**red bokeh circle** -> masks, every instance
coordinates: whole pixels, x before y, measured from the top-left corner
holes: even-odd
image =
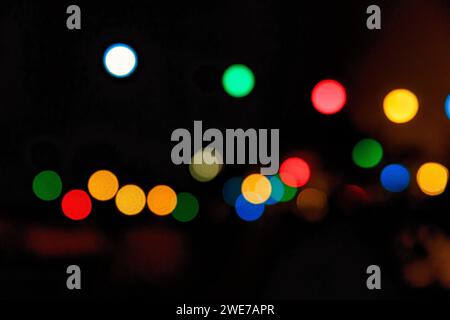
[[[322,80],[313,88],[311,98],[313,105],[317,111],[323,114],[333,114],[339,112],[344,106],[347,100],[346,91],[343,85],[338,82],[334,80]]]
[[[92,204],[91,200],[89,196],[85,191],[81,190],[72,190],[65,194],[61,204],[62,210],[65,216],[73,220],[82,220],[86,218],[90,213],[92,208]]]
[[[303,160],[296,157],[292,157],[287,159],[281,164],[279,172],[280,178],[285,184],[291,187],[299,187],[303,186],[307,183],[310,178],[310,169],[308,164]]]

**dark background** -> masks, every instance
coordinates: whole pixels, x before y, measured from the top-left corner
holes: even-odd
[[[66,30],[67,3],[11,1],[1,4],[0,24],[1,54],[0,178],[0,298],[78,298],[121,297],[200,299],[243,298],[313,299],[446,298],[449,290],[436,283],[419,289],[411,287],[404,278],[405,249],[399,243],[399,235],[405,230],[413,234],[423,226],[443,234],[450,230],[448,193],[432,199],[416,198],[407,193],[345,213],[339,206],[340,190],[345,183],[376,185],[379,171],[369,173],[354,166],[350,156],[353,145],[360,139],[373,134],[355,125],[351,110],[359,108],[356,95],[362,95],[355,72],[361,73],[366,57],[374,52],[374,45],[400,28],[409,28],[414,38],[415,1],[377,1],[382,10],[383,30],[371,31],[366,28],[366,8],[373,2],[303,1],[298,3],[273,1],[119,2],[78,2],[82,12],[82,31]],[[330,210],[325,220],[311,224],[293,215],[289,204],[267,212],[258,222],[243,222],[222,199],[222,186],[226,179],[258,170],[250,166],[226,166],[216,180],[203,184],[192,179],[186,166],[172,165],[170,134],[176,128],[193,129],[193,120],[202,120],[204,128],[280,128],[280,157],[300,151],[314,152],[327,172],[342,178],[329,195]],[[88,177],[102,167],[117,173],[121,184],[135,183],[147,191],[156,184],[168,184],[178,191],[191,191],[200,200],[200,213],[194,221],[184,224],[169,218],[156,217],[146,210],[136,217],[126,217],[118,213],[112,201],[94,204],[90,218],[80,222],[69,221],[61,212],[59,201],[46,203],[34,197],[31,187],[32,178],[43,169],[55,170],[61,175],[65,192],[73,188],[86,188]],[[348,103],[341,113],[328,118],[316,112],[310,103],[310,91],[317,82],[327,78],[337,79],[347,87]],[[135,74],[126,79],[114,79],[103,70],[102,57],[105,49],[114,42],[125,42],[136,50],[139,61]],[[232,63],[245,63],[255,72],[255,90],[246,98],[234,99],[223,92],[220,81],[224,69]],[[366,267],[372,264],[380,265],[382,272],[382,291],[369,291],[366,287]],[[82,272],[82,291],[66,290],[66,267],[71,264],[80,265]],[[450,9],[447,1],[429,1],[430,7],[437,8],[448,20]],[[420,245],[412,248],[406,256],[419,257],[427,254]],[[380,75],[365,74],[366,78],[379,77],[390,89],[399,85]],[[376,69],[382,69],[386,61],[373,60]],[[418,158],[422,151],[414,149],[407,156]],[[411,25],[400,25],[402,11]],[[414,51],[408,49],[398,54],[414,56]],[[80,239],[82,250],[69,239]],[[449,68],[446,64],[446,85],[448,90]],[[406,81],[413,76],[406,71],[402,76]],[[417,8],[427,1],[416,1]]]

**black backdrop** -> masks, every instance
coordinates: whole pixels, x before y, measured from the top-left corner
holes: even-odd
[[[329,216],[322,223],[310,224],[288,214],[248,224],[238,219],[233,210],[223,204],[221,189],[227,179],[256,169],[249,166],[227,166],[218,178],[206,184],[193,181],[186,167],[172,165],[170,134],[176,128],[192,129],[194,120],[202,120],[204,127],[224,128],[279,128],[281,156],[299,150],[312,150],[322,158],[327,170],[356,178],[349,153],[355,141],[366,135],[352,124],[347,109],[356,108],[352,101],[353,73],[356,64],[370,49],[370,45],[388,31],[370,31],[365,28],[367,2],[309,1],[283,3],[276,1],[207,1],[178,3],[165,1],[79,2],[82,13],[82,30],[70,31],[65,27],[67,3],[12,1],[1,5],[0,24],[2,85],[0,105],[1,159],[0,210],[3,228],[0,261],[0,297],[86,297],[229,298],[349,298],[444,297],[448,292],[438,287],[414,291],[405,285],[396,251],[396,236],[404,225],[426,222],[446,228],[449,221],[433,213],[447,207],[448,195],[418,207],[411,206],[405,196],[383,205],[364,208],[364,215],[344,216],[331,197]],[[201,210],[197,219],[187,225],[144,212],[133,218],[120,215],[112,203],[95,203],[91,217],[75,224],[61,214],[58,201],[46,203],[34,197],[31,188],[32,178],[42,169],[53,169],[61,175],[65,190],[85,187],[90,174],[99,168],[108,168],[118,175],[121,183],[135,183],[147,190],[158,183],[166,183],[178,190],[191,192],[199,198]],[[27,233],[34,228],[54,228],[71,231],[82,229],[101,233],[107,244],[94,254],[41,256],[27,249]],[[310,90],[323,78],[334,78],[345,84],[350,95],[345,110],[334,117],[325,117],[315,112],[310,103]],[[113,42],[125,42],[135,49],[139,58],[138,69],[129,79],[114,79],[103,70],[102,59],[103,51]],[[243,99],[233,99],[223,92],[220,81],[223,70],[232,63],[244,63],[251,67],[256,77],[256,86],[251,95]],[[134,250],[150,250],[172,265],[183,265],[171,273],[155,271],[149,276],[138,267],[126,265],[134,233],[141,234],[151,234],[137,238]],[[380,265],[383,271],[383,291],[368,291],[365,285],[366,267],[371,264]],[[83,289],[77,293],[66,290],[66,266],[80,264],[83,277]],[[399,2],[379,2],[385,16]]]

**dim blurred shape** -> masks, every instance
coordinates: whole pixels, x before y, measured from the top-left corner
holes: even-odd
[[[177,220],[181,222],[188,222],[192,220],[197,216],[199,209],[199,203],[195,196],[191,194],[186,192],[181,192],[183,193],[178,193],[177,198],[177,202],[176,207],[172,213],[172,216]]]
[[[367,169],[372,168],[376,166],[381,162],[383,155],[383,149],[380,143],[374,139],[363,139],[356,144],[353,149],[352,154],[352,158],[355,164],[360,167]]]
[[[111,171],[105,170],[99,170],[92,174],[88,181],[88,190],[92,197],[97,200],[102,201],[106,201],[112,199],[116,194],[118,190],[119,186],[119,182],[117,178]]]
[[[61,203],[62,210],[65,216],[73,220],[84,220],[91,212],[92,208],[92,204],[91,200],[89,196],[85,191],[81,190],[72,190],[67,193],[64,196]]]
[[[395,123],[400,124],[408,122],[412,120],[416,115],[418,111],[419,107],[419,103],[417,98],[414,93],[406,89],[395,89],[387,94],[383,101],[383,106],[384,112],[387,118],[391,121]]]
[[[173,189],[166,185],[159,185],[152,188],[149,192],[147,198],[147,203],[150,211],[159,216],[163,216],[168,215],[173,212],[173,211],[177,205],[177,195]]]
[[[342,84],[334,80],[322,80],[313,88],[311,96],[312,103],[316,110],[323,114],[329,115],[334,114],[340,111],[344,106],[346,102],[346,91]]]
[[[237,199],[241,193],[241,187],[243,179],[240,177],[233,177],[226,181],[223,187],[223,196],[224,200],[228,205],[233,206],[234,206]]]
[[[270,196],[272,191],[271,184],[269,180],[266,176],[259,174],[252,174],[243,179],[241,190],[243,197],[249,202],[253,204],[261,204],[268,200]]]
[[[422,192],[430,196],[436,196],[441,194],[445,191],[448,181],[448,177],[449,173],[447,168],[441,164],[432,162],[421,165],[417,173],[417,183]]]
[[[434,278],[431,267],[432,267],[428,260],[416,260],[409,263],[403,268],[404,276],[405,281],[411,286],[417,288],[422,288],[426,287],[430,285],[434,282]]]
[[[360,209],[367,205],[371,202],[371,198],[368,192],[363,187],[356,185],[352,184],[350,185],[346,185],[343,189],[338,196],[338,203],[340,208],[346,213],[351,213]]]
[[[408,170],[405,166],[398,164],[390,164],[383,168],[380,176],[380,180],[382,185],[385,190],[392,192],[401,192],[405,190],[409,186],[410,180],[410,175]]]
[[[122,240],[119,244],[116,257],[116,266],[119,277],[124,277],[128,280],[155,282],[167,285],[167,281],[175,279],[183,270],[187,262],[186,258],[189,254],[188,239],[181,233],[177,231],[163,227],[153,227],[137,228],[129,230],[125,233]]]
[[[441,287],[450,288],[450,237],[441,231],[437,229],[426,226],[421,226],[413,232],[409,231],[404,231],[400,237],[402,244],[406,250],[406,256],[409,260],[404,267],[404,277],[407,283],[413,287],[423,288],[431,285],[437,282]],[[414,248],[420,246],[425,253],[417,257]]]
[[[241,219],[249,222],[257,220],[261,217],[264,212],[265,207],[264,204],[254,204],[246,200],[244,196],[240,195],[237,199],[235,204],[235,208],[236,212]]]
[[[126,215],[135,215],[140,213],[144,209],[146,202],[146,197],[144,191],[139,187],[135,185],[126,185],[118,190],[115,198],[115,202],[117,207],[120,212]]]
[[[306,188],[300,192],[296,200],[297,208],[300,214],[306,221],[311,222],[316,222],[322,220],[325,216],[327,212],[328,207],[327,202],[327,195],[323,191],[313,188]]]
[[[97,230],[92,228],[85,228],[70,230],[57,227],[50,227],[32,226],[27,228],[24,234],[24,242],[26,249],[32,253],[40,256],[53,257],[75,256],[84,255],[97,255],[102,253],[106,245],[106,240],[102,234]]]
[[[191,163],[189,166],[189,170],[192,177],[196,180],[200,182],[207,182],[213,180],[220,172],[223,166],[223,159],[221,154],[216,149],[207,147],[197,151],[192,158]]]
[[[311,173],[310,168],[307,162],[301,158],[295,157],[291,157],[282,162],[279,171],[279,175],[283,183],[291,187],[295,187],[296,188],[304,186],[310,178]]]
[[[222,78],[222,84],[226,93],[233,97],[237,98],[241,98],[246,96],[251,93],[254,87],[255,83],[255,78],[252,70],[248,67],[242,64],[235,64],[228,67],[225,71]]]
[[[36,175],[33,180],[32,187],[35,194],[39,199],[46,201],[51,201],[57,199],[60,195],[62,191],[62,182],[60,176],[56,172],[49,170],[45,170]]]
[[[105,68],[108,73],[114,77],[119,78],[124,78],[130,76],[135,70],[137,66],[137,55],[135,51],[128,45],[121,43],[117,43],[108,47],[105,52],[103,58],[103,63]]]

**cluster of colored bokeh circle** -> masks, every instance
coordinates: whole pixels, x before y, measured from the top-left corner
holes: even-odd
[[[197,200],[192,194],[185,192],[177,193],[168,185],[157,185],[146,194],[139,186],[131,184],[120,186],[117,177],[109,170],[99,170],[89,177],[86,191],[80,189],[70,190],[62,197],[61,207],[64,214],[74,220],[83,220],[92,212],[92,199],[101,202],[113,200],[119,212],[127,216],[138,215],[147,206],[152,213],[158,216],[172,215],[176,219],[184,222],[192,220],[198,214],[199,204]],[[223,195],[225,202],[234,207],[239,217],[246,221],[255,221],[263,215],[266,206],[290,201],[297,195],[296,203],[299,209],[304,211],[323,212],[326,206],[326,194],[321,190],[313,188],[305,188],[297,196],[298,188],[306,186],[311,176],[310,167],[306,161],[297,157],[291,157],[282,162],[278,174],[270,176],[251,174],[243,178],[235,177],[228,180],[223,187]],[[342,111],[347,101],[347,93],[345,87],[339,82],[333,79],[326,79],[318,82],[311,91],[311,104],[322,115],[332,115]],[[394,124],[404,124],[413,120],[419,111],[419,100],[413,92],[404,88],[391,90],[384,98],[382,106],[386,118]],[[108,47],[103,56],[103,64],[108,74],[116,78],[130,77],[136,69],[138,60],[136,51],[127,44],[117,43]],[[250,67],[243,64],[232,64],[225,69],[222,78],[222,87],[229,96],[239,99],[248,96],[255,87],[255,76]],[[448,169],[442,164],[435,162],[422,163],[416,173],[416,181],[419,188],[425,195],[434,196],[442,194],[447,187],[449,175]],[[212,181],[222,171],[222,156],[217,151],[206,148],[195,153],[189,166],[189,172],[194,179],[200,182]],[[384,154],[383,148],[379,141],[372,138],[365,138],[356,143],[351,154],[354,165],[364,169],[373,169],[382,162]],[[399,163],[389,163],[382,168],[379,178],[382,187],[389,192],[403,192],[410,186],[411,174],[406,165]],[[60,197],[63,187],[62,181],[56,172],[47,170],[39,173],[33,180],[33,190],[37,197],[46,201],[56,200]],[[445,114],[450,120],[450,94],[444,101]],[[214,160],[209,163],[194,160],[199,157]],[[315,219],[318,215],[315,214],[305,218]]]
[[[281,164],[279,171],[276,175],[267,176],[257,173],[250,174],[243,178],[239,177],[234,177],[230,179],[224,184],[223,191],[223,197],[226,203],[234,207],[237,214],[242,220],[249,221],[254,221],[260,218],[263,214],[267,205],[273,205],[291,201],[296,195],[299,188],[307,184],[310,177],[310,168],[306,161],[297,157],[290,157]]]
[[[199,209],[199,203],[195,196],[187,192],[181,192],[177,194],[172,188],[166,185],[159,185],[155,186],[146,194],[143,189],[136,185],[132,184],[128,184],[120,186],[119,181],[115,174],[108,170],[98,170],[91,175],[87,184],[87,191],[80,189],[73,189],[64,194],[61,201],[61,209],[65,216],[73,220],[82,220],[88,217],[92,210],[92,199],[101,202],[113,200],[119,212],[127,216],[133,216],[142,212],[146,206],[154,215],[161,216],[165,216],[170,215],[180,222],[187,222],[192,220],[197,216]],[[55,171],[46,170],[41,172],[34,177],[32,187],[35,194],[39,199],[46,201],[52,201],[57,199],[62,195],[63,185],[61,178]]]

